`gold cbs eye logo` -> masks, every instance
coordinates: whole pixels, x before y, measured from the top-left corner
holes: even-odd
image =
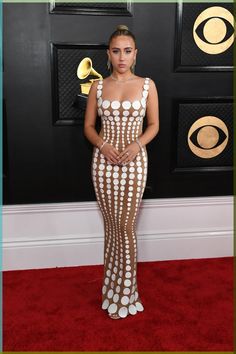
[[[210,54],[218,54],[224,52],[233,44],[234,40],[234,33],[235,23],[234,18],[230,11],[222,7],[218,6],[214,6],[204,10],[196,19],[193,28],[193,34],[194,40],[197,46],[204,52]],[[232,33],[229,38],[225,39],[227,33],[229,34]]]
[[[189,130],[187,139],[190,150],[197,156],[203,158],[212,158],[220,154],[224,150],[227,145],[229,137],[228,129],[224,122],[220,119],[214,116],[206,116],[199,119],[193,123]]]

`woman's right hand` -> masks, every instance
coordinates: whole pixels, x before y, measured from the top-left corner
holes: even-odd
[[[119,156],[120,152],[112,145],[106,142],[100,151],[107,159],[110,163],[118,164],[119,162],[120,161],[116,158]]]

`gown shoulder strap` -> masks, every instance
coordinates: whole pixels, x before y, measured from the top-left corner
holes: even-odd
[[[98,82],[97,89],[97,99],[102,98],[102,93],[103,85],[103,81],[101,78]]]
[[[144,81],[143,87],[143,91],[142,94],[143,98],[147,99],[149,90],[150,78],[146,77]]]

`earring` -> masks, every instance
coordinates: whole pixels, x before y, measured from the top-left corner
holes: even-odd
[[[108,58],[107,65],[109,71],[111,68],[111,63],[109,59]]]
[[[134,74],[136,62],[136,59],[135,59],[131,67],[131,70]]]

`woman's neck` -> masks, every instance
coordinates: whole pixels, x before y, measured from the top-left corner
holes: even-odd
[[[135,76],[134,74],[130,72],[122,74],[116,72],[112,72],[111,77],[113,80],[121,82],[125,82],[131,80],[132,80],[136,77]]]

